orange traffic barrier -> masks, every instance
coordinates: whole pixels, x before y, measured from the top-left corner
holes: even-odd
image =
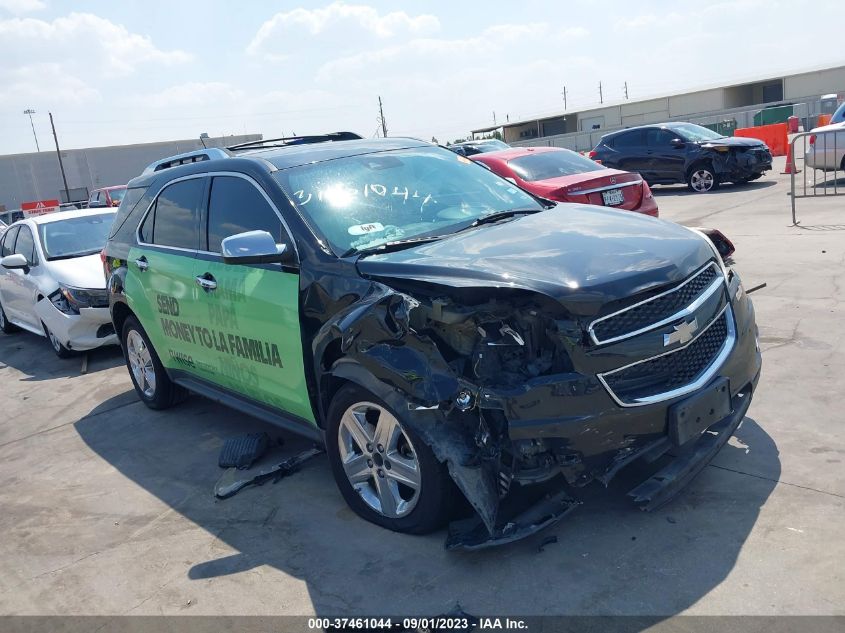
[[[787,154],[788,140],[788,127],[786,123],[779,123],[748,128],[739,128],[735,130],[734,136],[739,137],[755,138],[765,143],[769,148],[773,156],[783,156]]]
[[[793,173],[793,163],[792,148],[792,144],[788,144],[787,149],[785,169],[780,174],[786,174],[799,173],[802,171],[795,165]]]
[[[817,128],[829,124],[831,119],[832,114],[819,114],[817,121]]]

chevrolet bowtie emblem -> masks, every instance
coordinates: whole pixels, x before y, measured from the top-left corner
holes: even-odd
[[[683,323],[679,325],[674,326],[674,332],[668,334],[664,334],[664,346],[668,346],[677,343],[683,344],[691,340],[694,334],[698,329],[697,319],[693,319],[692,321]]]

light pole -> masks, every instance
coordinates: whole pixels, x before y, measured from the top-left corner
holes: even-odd
[[[40,152],[40,148],[38,142],[37,136],[34,128],[34,124],[31,116],[37,112],[34,109],[28,108],[23,113],[29,116],[34,137],[36,146],[38,152]]]

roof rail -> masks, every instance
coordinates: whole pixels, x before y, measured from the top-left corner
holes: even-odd
[[[291,145],[309,144],[332,141],[358,140],[364,138],[357,134],[352,132],[341,131],[319,135],[309,135],[285,137],[259,140],[242,143],[227,147],[228,150],[233,151],[252,149],[258,149],[274,147],[281,147]]]
[[[144,169],[143,174],[149,174],[169,168],[185,164],[230,157],[229,152],[221,148],[206,148],[172,156],[153,162]]]

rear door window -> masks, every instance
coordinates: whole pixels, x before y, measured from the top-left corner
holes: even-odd
[[[199,243],[199,212],[205,187],[205,178],[193,178],[171,184],[161,192],[141,228],[140,234],[142,242],[163,246],[197,251]]]
[[[281,220],[260,190],[253,184],[244,178],[229,176],[216,176],[212,180],[209,198],[209,207],[207,233],[207,251],[220,253],[222,240],[233,235],[249,231],[260,230],[269,232],[277,242],[287,244],[289,249],[293,246]]]

